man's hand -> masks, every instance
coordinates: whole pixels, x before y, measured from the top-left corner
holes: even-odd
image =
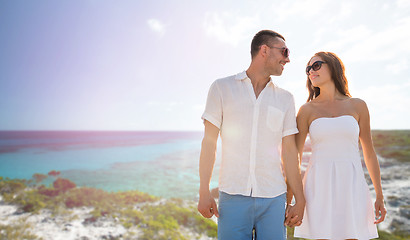
[[[294,206],[288,206],[285,214],[286,219],[284,224],[290,227],[299,226],[302,222],[304,211],[305,204],[305,200],[303,190],[303,185],[301,179],[300,172],[300,168],[298,158],[298,152],[295,141],[295,135],[290,135],[282,138],[282,160],[288,186],[291,190],[294,195],[296,203]],[[288,204],[291,196],[290,194],[287,198]]]
[[[285,221],[284,225],[287,226],[292,227],[299,226],[301,225],[304,213],[304,209],[305,205],[304,203],[297,203],[294,205],[288,205],[286,209]]]
[[[217,217],[219,217],[219,213],[217,207],[217,205],[215,201],[212,197],[209,191],[208,191],[205,193],[200,194],[200,196],[198,204],[198,210],[201,214],[203,216],[206,218],[210,218],[214,215]]]

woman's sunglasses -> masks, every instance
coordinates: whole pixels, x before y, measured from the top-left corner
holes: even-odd
[[[317,61],[315,62],[311,65],[306,67],[306,74],[309,75],[310,75],[310,70],[313,69],[314,71],[318,71],[321,67],[323,63],[327,63],[323,61]]]
[[[277,47],[272,47],[268,46],[269,48],[273,48],[280,49],[283,51],[281,52],[284,57],[287,58],[289,57],[290,51],[289,49],[285,47],[281,48]]]

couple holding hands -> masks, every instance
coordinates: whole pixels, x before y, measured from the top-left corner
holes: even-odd
[[[210,88],[203,117],[205,129],[201,150],[199,167],[200,179],[198,210],[205,218],[218,217],[218,240],[286,239],[286,226],[295,227],[295,237],[314,239],[370,239],[378,237],[376,224],[382,222],[386,214],[382,191],[379,164],[372,144],[369,113],[365,102],[358,98],[352,98],[349,92],[343,62],[332,52],[318,52],[309,60],[306,69],[309,96],[307,102],[299,110],[296,117],[294,100],[291,93],[275,85],[271,76],[280,76],[289,60],[289,50],[286,46],[285,38],[278,33],[270,30],[262,30],[255,35],[251,44],[251,64],[247,70],[239,74],[216,80]],[[219,180],[219,196],[218,207],[210,192],[209,186],[216,155],[217,138],[221,135],[222,153]],[[305,142],[308,132],[311,140],[312,154],[302,182],[299,168]],[[359,148],[359,140],[362,147],[364,160],[376,192],[376,200],[373,206],[369,189],[364,177]]]

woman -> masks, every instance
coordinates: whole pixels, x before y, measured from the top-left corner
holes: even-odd
[[[386,212],[383,199],[379,164],[372,144],[369,113],[366,104],[363,100],[351,97],[349,92],[343,62],[332,52],[318,52],[310,60],[306,69],[309,94],[307,102],[300,108],[297,118],[299,133],[296,137],[296,141],[299,153],[301,158],[306,137],[309,132],[312,146],[312,155],[304,179],[304,187],[306,202],[305,214],[302,225],[295,228],[295,237],[314,239],[370,239],[378,237],[376,225],[384,220]],[[363,150],[364,160],[376,192],[376,199],[373,210],[369,189],[364,177],[359,149],[359,139]],[[377,216],[375,221],[375,211]]]

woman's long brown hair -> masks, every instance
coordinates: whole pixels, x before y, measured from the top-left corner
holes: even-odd
[[[343,95],[351,97],[348,88],[348,82],[345,75],[345,68],[343,63],[337,55],[331,52],[317,52],[311,59],[316,56],[321,58],[328,66],[331,73],[331,78],[334,83],[337,90]],[[307,78],[307,83],[306,85],[309,92],[309,96],[306,102],[308,102],[320,95],[320,88],[313,86],[308,75]],[[309,61],[307,65],[309,65],[310,59]]]

